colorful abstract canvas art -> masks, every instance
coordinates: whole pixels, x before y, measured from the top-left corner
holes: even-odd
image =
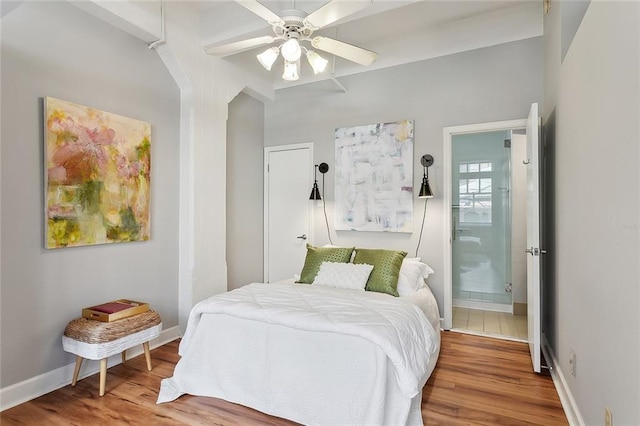
[[[413,232],[413,167],[414,123],[410,119],[396,122],[383,123],[335,129],[336,164],[335,185],[335,230],[398,232]]]
[[[149,240],[150,236],[150,171],[151,127],[149,123],[46,96],[45,103],[45,248],[54,248]]]

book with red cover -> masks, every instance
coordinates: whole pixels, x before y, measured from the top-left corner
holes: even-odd
[[[112,314],[129,308],[136,305],[127,304],[125,303],[113,302],[107,303],[91,307],[91,309],[96,311],[101,312],[108,314]]]

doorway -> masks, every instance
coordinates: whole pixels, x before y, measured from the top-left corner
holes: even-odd
[[[453,306],[512,313],[511,251],[511,131],[501,131],[458,134],[452,136],[452,202],[451,206],[452,228],[452,288]]]
[[[445,214],[447,250],[445,254],[445,313],[445,326],[455,330],[527,341],[526,293],[526,208],[526,167],[521,163],[526,157],[525,119],[512,121],[445,128],[445,205],[451,206]]]

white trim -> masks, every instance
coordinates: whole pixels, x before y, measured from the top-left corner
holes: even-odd
[[[452,269],[451,246],[451,203],[452,197],[451,190],[452,176],[451,163],[452,155],[451,148],[453,135],[460,134],[495,131],[521,129],[526,128],[527,119],[519,119],[504,121],[445,127],[443,131],[443,196],[444,200],[443,219],[443,257],[444,279],[444,329],[448,330],[452,328]]]
[[[3,411],[68,385],[71,383],[75,365],[75,361],[70,364],[0,389],[0,411]],[[160,336],[150,342],[150,348],[155,348],[175,340],[180,337],[179,327],[175,326],[161,332]],[[79,380],[95,374],[99,372],[99,362],[91,360],[84,360],[80,373]],[[127,358],[132,358],[140,355],[144,352],[141,345],[127,350]],[[108,358],[108,368],[121,363],[121,356],[118,354]]]
[[[568,421],[571,426],[581,426],[585,424],[577,405],[558,362],[544,332],[542,335],[542,351],[549,368],[553,382],[559,397],[566,416]]]
[[[269,274],[269,208],[269,187],[268,162],[269,154],[273,152],[286,151],[302,149],[309,149],[311,162],[309,166],[309,179],[311,183],[313,182],[314,170],[314,146],[313,142],[264,147],[263,195],[264,193],[263,202],[263,254],[263,282],[267,282]],[[309,237],[310,241],[314,241],[314,209],[310,209],[310,214],[308,227],[309,231]],[[311,185],[308,186],[311,190]]]
[[[452,320],[453,316],[452,309],[452,269],[451,242],[452,217],[451,213],[452,197],[451,193],[452,177],[451,171],[452,153],[452,136],[454,132],[451,127],[447,127],[443,129],[443,196],[443,249],[444,287],[444,329],[449,331],[452,327]]]

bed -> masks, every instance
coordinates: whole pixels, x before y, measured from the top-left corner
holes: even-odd
[[[179,350],[181,357],[175,368],[173,377],[162,381],[157,403],[173,401],[184,394],[215,397],[256,409],[265,413],[305,424],[422,424],[421,409],[422,389],[435,366],[440,347],[439,314],[435,299],[421,276],[415,288],[396,297],[380,292],[318,284],[321,274],[317,272],[313,285],[298,284],[291,280],[272,284],[253,283],[227,293],[212,296],[193,307]],[[331,282],[348,280],[334,277]]]

